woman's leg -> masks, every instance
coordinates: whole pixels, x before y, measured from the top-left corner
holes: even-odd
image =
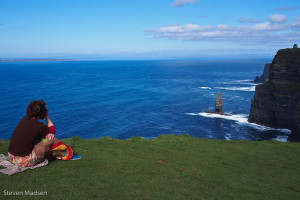
[[[37,143],[34,147],[34,149],[33,149],[36,154],[38,159],[37,162],[37,163],[44,159],[47,153],[53,144],[55,144],[60,141],[55,137],[51,140],[49,140],[45,143],[43,142]]]

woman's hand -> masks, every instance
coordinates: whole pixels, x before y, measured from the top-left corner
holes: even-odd
[[[54,138],[54,134],[53,133],[49,133],[49,135],[48,133],[46,137],[48,138],[48,140],[52,140]]]

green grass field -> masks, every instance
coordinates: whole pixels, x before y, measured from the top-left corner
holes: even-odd
[[[78,137],[62,140],[73,148],[75,152],[83,156],[82,160],[70,161],[64,161],[58,160],[50,162],[48,166],[10,176],[0,174],[0,199],[28,199],[29,195],[11,196],[4,195],[4,191],[14,192],[27,190],[32,191],[46,191],[47,195],[39,196],[40,199],[130,199],[176,199],[180,200],[191,199],[221,199],[253,200],[268,199],[272,200],[279,199],[300,199],[300,143],[285,143],[274,141],[253,142],[249,141],[232,141],[201,139],[192,138],[187,135],[176,136],[172,135],[164,135],[154,139],[143,139],[135,137],[128,140],[120,140],[109,138],[83,140]],[[8,141],[1,140],[0,145],[0,153],[7,155]]]

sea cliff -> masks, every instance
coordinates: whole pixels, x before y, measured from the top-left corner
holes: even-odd
[[[298,47],[293,49],[283,49],[278,51],[271,64],[269,74],[269,80],[260,85],[256,86],[255,95],[251,102],[251,108],[249,118],[249,122],[260,124],[276,128],[286,128],[291,130],[292,132],[288,139],[290,141],[300,141],[300,50]]]
[[[264,70],[263,74],[259,77],[257,75],[254,81],[254,83],[262,83],[268,80],[269,76],[269,73],[270,67],[272,63],[267,63],[266,65],[265,63]]]

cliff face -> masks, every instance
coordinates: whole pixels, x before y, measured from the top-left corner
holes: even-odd
[[[268,80],[269,78],[269,72],[271,64],[272,63],[267,63],[266,65],[265,63],[264,70],[263,74],[259,77],[257,76],[255,80],[254,79],[254,83],[262,83]]]
[[[272,62],[270,68],[268,81],[260,85],[256,86],[255,95],[251,102],[251,108],[249,118],[249,122],[252,122],[276,128],[284,128],[291,129],[292,133],[288,140],[295,141],[300,141],[300,91],[300,49],[283,49],[278,51]]]

